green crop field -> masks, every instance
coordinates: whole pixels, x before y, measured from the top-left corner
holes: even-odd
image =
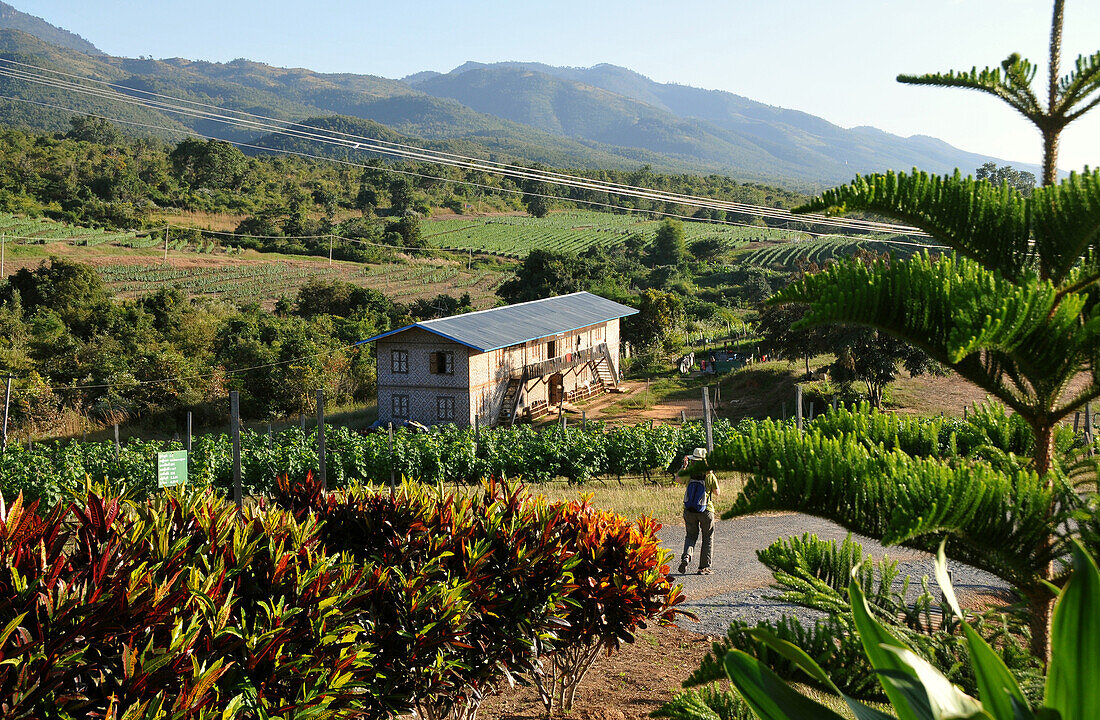
[[[485,218],[463,217],[428,222],[423,225],[423,234],[434,245],[442,248],[490,253],[507,257],[522,258],[534,248],[558,251],[580,252],[594,245],[612,246],[621,243],[636,232],[652,240],[660,221],[643,214],[617,214],[593,211],[554,212],[543,219],[524,216],[498,216]],[[791,234],[783,230],[684,221],[685,236],[689,243],[709,236],[721,239],[727,247],[733,248],[757,239],[785,240]]]
[[[140,242],[133,232],[106,231],[98,229],[79,227],[42,218],[21,218],[8,213],[0,213],[0,234],[6,242],[17,244],[36,245],[65,241],[75,245],[92,246],[108,243],[128,246],[135,242]]]
[[[900,257],[908,257],[921,248],[915,244],[899,244],[884,238],[824,238],[788,242],[750,250],[739,255],[738,259],[742,262],[753,265],[786,269],[794,269],[802,262],[812,262],[822,265],[830,260],[848,257],[861,250],[879,253],[892,253]],[[908,238],[900,238],[903,242],[912,243]]]

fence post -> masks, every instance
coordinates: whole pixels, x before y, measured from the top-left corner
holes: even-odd
[[[1076,411],[1074,418],[1074,434],[1076,435],[1079,431],[1080,419],[1081,415],[1080,411]],[[964,413],[966,412],[964,407]],[[965,418],[965,414],[964,414],[964,418]]]
[[[113,424],[113,430],[115,450],[115,459],[118,460],[120,456],[120,452],[119,429],[117,422]]]
[[[713,449],[712,419],[711,416],[710,405],[709,388],[704,386],[702,390],[703,406],[703,413],[706,441],[706,448],[709,454]]]
[[[391,494],[395,493],[395,472],[393,460],[393,426],[392,422],[387,423],[388,429],[388,448],[389,452],[390,480],[389,484],[390,486]]]
[[[682,409],[680,412],[680,417],[681,425],[687,424],[686,423],[686,411]]]
[[[801,432],[803,428],[803,406],[802,389],[801,385],[796,385],[795,413],[796,423],[796,428]]]
[[[187,410],[186,416],[185,439],[185,449],[188,451],[189,457],[192,450],[192,433],[193,427],[192,412]]]
[[[835,414],[838,408],[838,399],[836,395],[834,395],[832,399],[832,410]]]
[[[267,439],[268,451],[272,450],[273,446],[273,442],[272,433],[273,433],[271,421],[267,421]]]
[[[1084,431],[1087,442],[1091,444],[1093,439],[1093,420],[1090,403],[1086,403],[1084,414]]]
[[[586,411],[582,409],[582,432],[587,431]]]
[[[233,458],[233,488],[234,500],[239,509],[243,504],[243,496],[241,476],[241,452],[239,418],[239,396],[238,391],[230,391],[230,424]]]
[[[808,409],[807,422],[811,422],[814,418],[814,414],[815,406],[813,401],[808,402]]]
[[[324,410],[324,390],[319,388],[316,392],[317,435],[318,452],[319,472],[322,490],[327,492],[326,448],[325,443]]]
[[[782,404],[782,410],[781,419],[785,422],[787,418],[787,406],[785,400]]]

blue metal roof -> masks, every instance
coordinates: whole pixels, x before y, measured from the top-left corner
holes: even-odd
[[[366,339],[362,343],[372,342],[414,328],[423,329],[481,352],[485,352],[571,331],[592,325],[635,314],[637,310],[605,298],[586,292],[570,294],[431,320],[419,322]]]

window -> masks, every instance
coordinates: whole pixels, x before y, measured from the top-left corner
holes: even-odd
[[[455,417],[455,396],[439,396],[437,399],[437,418],[441,421],[453,421]]]
[[[409,419],[409,395],[398,395],[394,394],[391,399],[391,405],[392,415],[394,419]]]
[[[405,350],[393,350],[391,354],[391,372],[399,374],[408,374],[408,352]]]
[[[556,341],[552,340],[547,342],[547,359],[553,358],[557,356],[556,349]]]
[[[451,351],[436,351],[429,354],[429,369],[430,373],[435,374],[454,375],[454,353]]]
[[[593,329],[593,341],[597,343],[604,340],[604,326],[599,326]]]

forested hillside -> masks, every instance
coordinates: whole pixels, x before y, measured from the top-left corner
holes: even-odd
[[[579,168],[636,169],[644,164],[663,172],[717,173],[804,190],[814,190],[851,179],[854,174],[887,167],[904,171],[916,165],[938,172],[965,171],[992,160],[925,137],[902,138],[870,128],[845,129],[809,114],[769,106],[729,93],[658,83],[626,69],[604,64],[591,68],[558,68],[533,63],[465,64],[447,74],[419,73],[403,81],[350,73],[319,73],[303,68],[281,68],[243,59],[222,64],[184,59],[115,58],[66,39],[66,32],[29,16],[0,26],[0,60],[5,61],[0,94],[17,100],[0,100],[0,123],[13,127],[58,131],[74,111],[132,122],[129,132],[179,139],[173,132],[185,128],[227,140],[256,141],[262,131],[80,94],[27,80],[47,68],[128,88],[283,120],[326,118],[331,122],[370,121],[370,138],[397,133],[416,145],[502,161]]]

